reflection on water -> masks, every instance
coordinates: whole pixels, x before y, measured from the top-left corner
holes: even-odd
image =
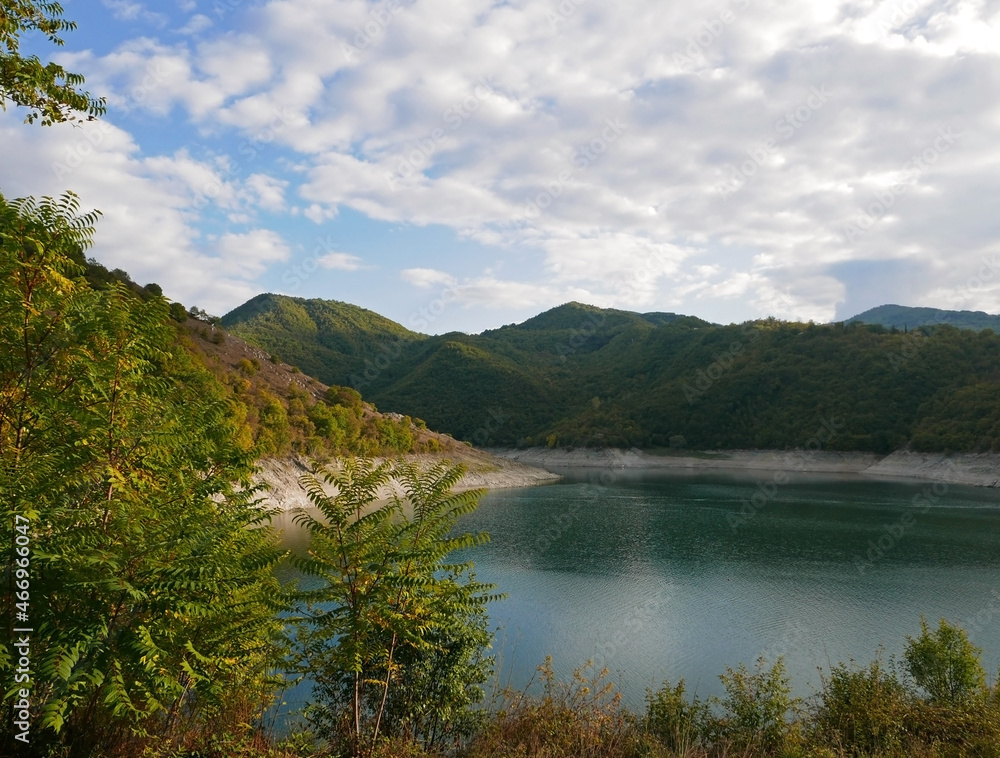
[[[558,485],[490,493],[460,527],[468,531],[489,530],[493,541],[460,557],[474,559],[478,580],[496,583],[508,598],[492,606],[492,620],[501,629],[500,656],[513,685],[523,685],[547,654],[563,677],[589,659],[609,668],[631,706],[641,708],[646,688],[683,677],[698,694],[718,694],[723,667],[784,654],[796,690],[804,695],[818,686],[818,670],[840,661],[869,662],[883,645],[886,655],[901,653],[907,635],[919,633],[920,614],[966,624],[983,653],[987,670],[995,673],[1000,662],[1000,612],[987,612],[1000,606],[1000,494],[994,490],[848,478],[796,478],[753,500],[759,481],[772,482],[771,475],[688,475],[618,472],[600,478],[592,472],[572,472]],[[305,548],[305,540],[287,519],[285,543],[297,551]],[[931,506],[913,498],[928,493],[937,498]]]

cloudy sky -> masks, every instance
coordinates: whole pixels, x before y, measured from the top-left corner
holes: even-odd
[[[221,314],[261,291],[351,301],[426,332],[476,331],[516,321],[569,300],[642,311],[675,311],[725,323],[766,316],[830,322],[886,302],[1000,312],[1000,2],[993,0],[782,1],[574,0],[64,0],[66,15],[80,25],[57,54],[41,43],[34,49],[87,76],[87,89],[108,99],[107,118],[84,126],[27,127],[15,109],[0,115],[0,187],[7,196],[77,191],[85,206],[103,210],[94,257],[143,283],[156,281],[171,298]]]

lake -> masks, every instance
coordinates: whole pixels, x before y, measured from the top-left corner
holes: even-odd
[[[935,626],[940,617],[962,624],[984,652],[983,661],[993,678],[1000,663],[1000,491],[912,481],[889,481],[847,477],[786,477],[769,473],[689,475],[658,472],[563,470],[565,481],[541,487],[491,492],[461,525],[468,531],[488,530],[492,541],[462,556],[475,561],[478,580],[496,583],[508,598],[491,606],[503,681],[522,687],[547,654],[563,679],[589,660],[608,667],[627,704],[641,710],[647,688],[683,678],[698,695],[722,694],[718,675],[728,667],[783,655],[796,692],[806,696],[819,686],[819,669],[841,661],[870,662],[883,648],[885,657],[902,654],[906,635],[919,635],[921,613]],[[301,547],[301,535],[288,532],[288,544]]]

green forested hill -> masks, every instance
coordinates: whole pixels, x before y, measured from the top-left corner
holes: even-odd
[[[456,333],[424,338],[399,327],[382,329],[395,340],[358,345],[354,353],[321,348],[335,344],[336,335],[302,329],[303,339],[296,344],[295,327],[280,322],[298,312],[291,307],[271,310],[267,330],[250,319],[233,330],[269,350],[280,352],[327,381],[347,381],[381,409],[421,417],[433,428],[479,444],[667,447],[671,445],[704,449],[805,447],[821,442],[824,448],[886,452],[907,445],[924,450],[1000,450],[1000,336],[941,325],[905,331],[854,322],[822,325],[763,320],[725,327],[677,314],[640,314],[569,303],[521,323],[473,335]],[[368,338],[353,332],[358,343]]]
[[[879,324],[886,327],[904,330],[939,324],[948,324],[957,328],[974,330],[991,329],[1000,333],[1000,315],[994,315],[979,311],[967,311],[944,310],[922,307],[912,307],[890,304],[876,307],[848,319],[848,322],[858,322],[870,324]]]
[[[316,299],[305,299],[262,293],[225,315],[221,322],[229,332],[260,346],[327,384],[352,385],[358,384],[390,355],[394,355],[404,346],[425,338],[374,312],[346,303]]]

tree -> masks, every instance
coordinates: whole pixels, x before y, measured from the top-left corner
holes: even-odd
[[[79,89],[86,81],[82,75],[65,71],[63,67],[51,62],[43,64],[37,56],[26,57],[20,54],[20,38],[26,32],[36,31],[45,35],[49,41],[58,46],[64,45],[61,34],[76,28],[76,24],[63,18],[63,9],[58,2],[36,2],[32,0],[0,0],[0,107],[6,108],[7,101],[29,109],[25,122],[30,123],[40,119],[41,125],[50,125],[58,122],[92,120],[106,112],[104,99],[94,99],[90,94]],[[86,114],[85,120],[75,114]]]
[[[1,602],[6,620],[20,612],[30,629],[32,675],[30,687],[32,749],[58,745],[72,755],[113,755],[118,747],[154,734],[166,742],[251,697],[265,699],[272,689],[271,672],[281,658],[280,590],[270,570],[282,555],[265,524],[269,514],[257,505],[251,478],[255,451],[238,443],[232,411],[219,384],[178,345],[163,297],[144,301],[121,282],[96,291],[83,279],[83,253],[93,236],[96,214],[80,215],[74,195],[56,199],[0,201],[0,540],[11,546],[18,534],[26,540],[27,600],[6,591]],[[0,635],[0,664],[4,705],[15,703],[15,648],[9,624]],[[0,726],[0,753],[11,754],[14,725],[8,715]],[[15,564],[4,562],[5,586],[14,587]]]
[[[939,704],[954,704],[968,699],[985,691],[985,672],[980,663],[981,650],[969,641],[964,630],[941,619],[938,630],[931,633],[925,618],[921,618],[921,635],[915,639],[908,637],[904,656],[909,671],[918,685],[927,692],[932,702]]]
[[[791,688],[781,656],[769,669],[763,656],[757,662],[755,670],[751,672],[742,664],[736,669],[727,668],[727,673],[720,676],[727,695],[720,701],[728,714],[721,724],[722,735],[741,751],[759,750],[769,752],[780,749],[788,737],[789,727],[786,718],[789,712],[798,707],[799,702],[791,696]]]
[[[442,462],[423,472],[414,464],[346,459],[339,470],[321,470],[321,479],[307,474],[302,481],[323,519],[304,512],[295,517],[311,534],[309,555],[296,563],[316,586],[300,593],[306,608],[296,642],[301,665],[317,682],[309,719],[330,739],[346,741],[354,754],[365,754],[376,745],[384,727],[427,741],[458,724],[483,694],[477,687],[487,678],[492,662],[480,654],[489,641],[483,610],[493,587],[475,581],[469,564],[448,564],[445,559],[454,550],[480,544],[487,535],[451,534],[458,518],[474,510],[483,491],[452,492],[465,469]],[[377,500],[394,480],[403,494],[381,503]],[[325,491],[324,484],[337,488],[332,496]]]
[[[178,302],[174,302],[169,304],[169,314],[171,319],[179,323],[183,323],[188,320],[188,313],[182,304]]]

